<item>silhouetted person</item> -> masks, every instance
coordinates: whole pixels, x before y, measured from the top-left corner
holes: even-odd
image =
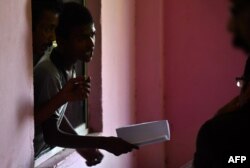
[[[249,153],[249,148],[250,116],[249,117],[250,111],[250,61],[249,57],[250,47],[250,0],[231,0],[232,5],[231,10],[231,18],[229,24],[229,29],[234,36],[233,43],[235,47],[238,47],[245,51],[248,58],[245,67],[244,73],[241,79],[243,80],[243,84],[240,95],[223,107],[215,117],[207,121],[200,129],[197,138],[196,147],[196,151],[194,157],[193,164],[194,168],[228,168],[233,167],[245,168],[249,167],[248,159]],[[246,156],[246,160],[242,163],[233,163],[232,158],[235,159],[235,156]]]
[[[62,9],[62,5],[63,3],[59,0],[32,0],[32,17],[33,47],[33,65],[35,66],[44,54],[47,49],[52,46],[52,42],[55,41],[55,30],[58,23],[58,21],[59,15]]]

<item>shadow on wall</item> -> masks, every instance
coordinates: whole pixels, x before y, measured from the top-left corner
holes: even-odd
[[[18,106],[18,112],[17,125],[20,129],[21,127],[25,121],[30,120],[32,119],[33,121],[33,113],[29,110],[33,108],[34,108],[33,103],[34,102],[31,102],[29,97],[27,98],[22,97],[19,99]]]

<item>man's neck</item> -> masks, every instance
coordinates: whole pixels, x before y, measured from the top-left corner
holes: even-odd
[[[62,69],[66,70],[70,70],[72,69],[74,64],[75,64],[75,61],[68,59],[68,55],[63,52],[59,50],[59,48],[54,49],[56,50],[57,54],[54,56],[59,58],[56,58],[56,60],[60,65]]]

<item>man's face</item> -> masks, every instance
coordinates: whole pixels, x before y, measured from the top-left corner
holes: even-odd
[[[42,56],[48,47],[50,47],[55,39],[55,29],[58,23],[59,14],[52,11],[46,10],[48,11],[44,11],[37,25],[35,30],[33,32],[33,51],[35,55]]]
[[[72,29],[68,39],[66,41],[65,46],[64,46],[66,50],[63,50],[71,57],[69,58],[75,60],[80,60],[86,62],[92,61],[91,60],[93,55],[95,44],[95,38],[96,30],[94,25],[93,23],[91,24],[85,25],[77,27],[76,27]]]
[[[238,9],[237,10],[233,4],[231,11],[231,17],[229,23],[229,30],[233,35],[233,46],[241,48],[248,53],[249,51],[250,53],[250,11],[246,9],[242,10]]]

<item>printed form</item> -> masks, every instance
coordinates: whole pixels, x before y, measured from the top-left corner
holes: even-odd
[[[161,121],[156,121],[148,122],[121,127],[116,129],[117,136],[130,143],[139,146],[162,142],[165,141],[170,140],[170,133],[169,124],[167,120],[159,120]]]

